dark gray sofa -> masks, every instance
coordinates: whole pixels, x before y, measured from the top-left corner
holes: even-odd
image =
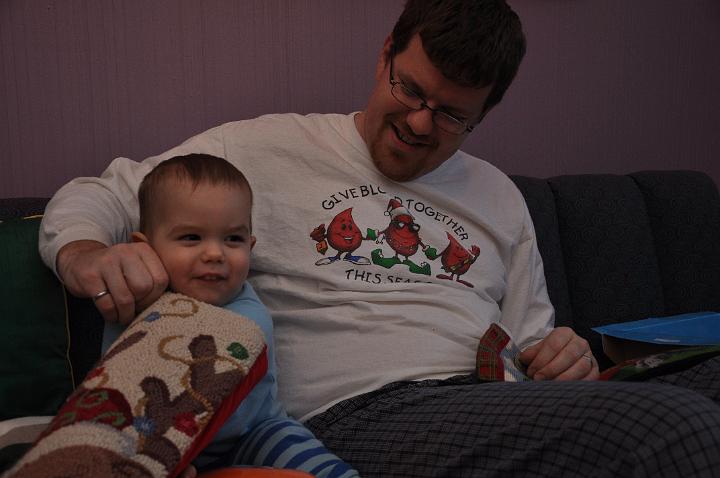
[[[705,174],[692,171],[646,171],[625,175],[568,175],[545,179],[517,176],[511,177],[525,197],[536,228],[539,248],[544,261],[549,293],[556,310],[556,325],[569,325],[589,341],[603,369],[612,363],[602,352],[601,337],[590,329],[598,325],[705,310],[720,311],[720,196],[714,182]],[[102,322],[89,300],[71,299],[68,305],[70,310],[71,360],[80,377],[89,370],[99,353]],[[42,213],[48,199],[42,198],[0,199],[0,219]]]
[[[625,175],[570,175],[541,179],[516,176],[512,178],[525,196],[536,230],[550,297],[556,309],[556,325],[569,325],[589,341],[602,369],[613,363],[602,353],[601,337],[590,329],[598,325],[699,311],[720,311],[720,198],[717,187],[707,175],[692,171],[646,171]]]

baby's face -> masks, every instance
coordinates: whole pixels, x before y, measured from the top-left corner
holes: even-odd
[[[240,291],[249,271],[250,253],[255,241],[250,228],[251,195],[247,188],[201,183],[194,190],[189,182],[176,182],[164,185],[159,204],[154,205],[154,219],[147,235],[150,244],[159,256],[170,278],[170,287],[174,291],[214,305],[221,306],[231,301]]]

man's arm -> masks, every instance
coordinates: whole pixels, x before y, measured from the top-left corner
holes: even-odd
[[[507,275],[507,292],[503,299],[501,322],[509,331],[523,351],[519,358],[527,367],[527,375],[536,380],[593,380],[599,376],[598,366],[586,340],[576,334],[572,329],[565,327],[553,328],[554,318],[554,310],[548,296],[541,256],[537,247],[534,229],[529,213],[525,205],[525,218],[522,236],[513,252]]]
[[[105,290],[109,293],[97,299],[96,304],[105,319],[127,323],[135,317],[137,312],[157,299],[167,287],[167,276],[156,254],[146,246],[136,243],[127,245],[131,233],[138,225],[137,191],[142,178],[158,163],[173,156],[195,152],[203,152],[224,157],[222,127],[217,127],[194,137],[177,147],[158,156],[149,158],[140,163],[124,158],[115,159],[99,178],[77,178],[61,188],[47,206],[40,230],[39,249],[44,262],[53,269],[72,294],[81,297],[94,297]]]
[[[105,290],[109,293],[96,300],[96,306],[106,320],[129,323],[140,309],[158,298],[167,286],[167,277],[158,256],[146,246],[125,243],[138,221],[137,189],[141,180],[157,161],[141,164],[125,158],[118,158],[111,163],[100,178],[77,178],[61,188],[47,206],[41,226],[39,248],[44,261],[55,271],[70,293],[78,297],[94,297]]]

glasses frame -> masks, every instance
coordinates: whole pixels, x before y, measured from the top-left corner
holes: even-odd
[[[430,107],[422,96],[398,79],[394,79],[393,66],[394,60],[394,56],[390,56],[390,61],[389,82],[391,86],[391,94],[395,100],[407,108],[414,111],[420,111],[427,108],[432,114],[432,123],[442,130],[450,134],[460,135],[471,132],[480,121],[470,126],[467,121],[461,120],[448,113],[441,110]],[[397,97],[395,87],[398,87],[407,92],[406,96],[415,97],[420,100],[420,104],[417,108],[407,104]],[[441,115],[457,124],[464,129],[457,131],[450,131],[444,128],[436,122],[436,115]],[[484,113],[480,119],[484,116]]]

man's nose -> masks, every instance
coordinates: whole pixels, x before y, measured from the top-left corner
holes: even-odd
[[[425,106],[418,110],[410,110],[407,114],[406,122],[414,134],[418,136],[423,136],[428,135],[431,133],[434,126],[433,121],[433,111],[432,111]]]

